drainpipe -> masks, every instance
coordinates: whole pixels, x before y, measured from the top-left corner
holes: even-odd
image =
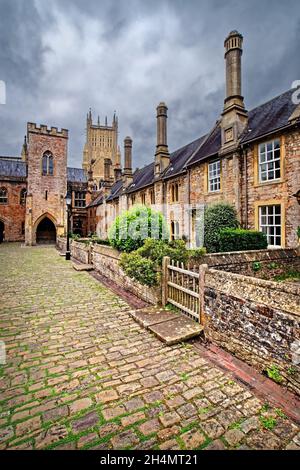
[[[247,166],[248,158],[248,149],[246,148],[244,149],[243,150],[243,159],[245,179],[245,228],[248,229],[248,170]]]

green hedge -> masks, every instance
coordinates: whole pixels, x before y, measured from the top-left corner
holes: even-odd
[[[208,253],[217,253],[221,251],[220,242],[220,232],[222,229],[229,228],[236,229],[239,225],[236,212],[233,206],[226,203],[219,203],[206,207],[204,214],[204,245],[206,248]]]
[[[266,235],[262,232],[254,231],[239,229],[221,229],[220,234],[219,243],[221,252],[231,252],[253,250],[267,249],[268,243]]]

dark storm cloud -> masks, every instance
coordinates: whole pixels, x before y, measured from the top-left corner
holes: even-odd
[[[100,112],[102,123],[107,113],[111,120],[114,109],[118,111],[120,126],[120,146],[127,133],[134,138],[134,164],[140,167],[152,160],[155,147],[155,107],[162,99],[169,105],[169,147],[173,150],[206,133],[215,122],[222,109],[224,94],[224,39],[230,30],[237,29],[244,34],[243,89],[246,105],[249,109],[289,88],[294,80],[300,79],[298,46],[300,41],[300,9],[298,0],[254,0],[250,1],[190,0],[84,0],[0,0],[0,80],[5,80],[7,85],[7,105],[0,105],[0,154],[18,155],[27,120],[70,129],[70,164],[80,166],[84,138],[85,116],[90,105],[95,112],[95,120]]]

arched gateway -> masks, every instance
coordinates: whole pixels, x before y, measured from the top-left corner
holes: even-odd
[[[39,244],[55,244],[56,242],[56,228],[52,220],[46,216],[39,223],[36,230],[36,243]]]

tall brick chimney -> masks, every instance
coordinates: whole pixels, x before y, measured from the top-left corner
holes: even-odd
[[[123,177],[125,185],[127,186],[131,183],[133,178],[132,175],[132,141],[131,137],[127,136],[124,140],[124,166]]]
[[[170,161],[170,158],[167,141],[167,113],[168,109],[165,103],[161,102],[157,108],[157,143],[155,157],[155,176],[159,176],[167,167]]]
[[[240,136],[248,122],[248,114],[245,108],[244,101],[242,94],[242,71],[241,66],[243,50],[243,36],[237,31],[232,31],[225,40],[224,44],[225,50],[226,72],[226,94],[225,98],[221,124],[222,132],[222,151],[225,153],[237,145]]]

